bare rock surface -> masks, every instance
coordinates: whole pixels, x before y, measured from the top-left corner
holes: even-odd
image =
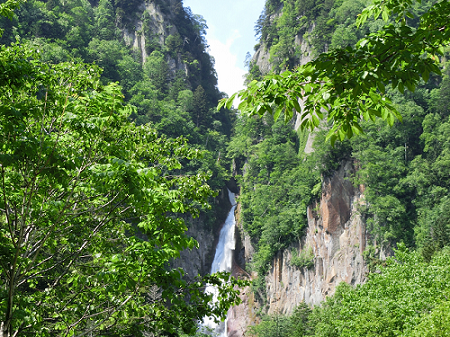
[[[315,207],[309,206],[307,211],[308,219],[308,226],[306,235],[296,248],[300,250],[312,249],[314,256],[314,267],[310,269],[304,268],[300,269],[290,264],[292,253],[291,249],[280,252],[274,261],[269,274],[266,278],[269,307],[267,313],[290,313],[301,301],[316,306],[328,296],[333,294],[337,285],[342,281],[352,284],[359,284],[364,282],[367,269],[364,263],[363,254],[367,238],[364,223],[358,212],[357,206],[361,198],[359,190],[352,185],[349,179],[352,169],[351,163],[345,163],[332,177],[324,179],[320,203]]]
[[[333,295],[338,284],[343,281],[353,285],[364,283],[366,278],[367,268],[363,259],[363,252],[368,239],[365,228],[365,224],[358,211],[359,202],[363,202],[360,188],[353,186],[349,178],[353,171],[352,163],[347,162],[332,176],[324,179],[322,187],[322,195],[320,201],[317,205],[310,205],[307,210],[308,225],[306,234],[303,239],[290,249],[280,251],[274,259],[269,273],[265,276],[266,282],[267,304],[266,308],[261,308],[253,294],[246,289],[242,295],[243,301],[241,305],[230,310],[228,321],[229,336],[240,337],[245,335],[241,327],[253,325],[259,322],[255,312],[261,309],[270,314],[289,314],[302,302],[312,305],[318,305],[328,296]],[[314,268],[298,268],[290,264],[294,250],[312,250],[314,257]],[[245,256],[245,261],[250,261],[252,255],[246,252],[254,251],[248,236],[237,221],[241,239],[241,250],[240,254]]]
[[[147,57],[149,56],[146,51],[146,35],[158,37],[159,43],[163,46],[167,37],[170,35],[175,35],[179,33],[175,25],[171,24],[175,19],[172,13],[163,13],[158,5],[153,2],[143,2],[139,8],[140,15],[136,18],[131,26],[133,29],[122,28],[122,35],[126,45],[130,46],[135,50],[139,52],[143,62],[145,63]],[[176,70],[183,70],[187,76],[188,66],[181,60],[181,56],[179,55],[175,58],[170,58],[169,56],[167,60],[169,68],[169,73],[175,78]],[[148,32],[144,32],[144,27],[143,22],[144,14],[147,14],[150,18],[148,28],[147,26]],[[168,0],[169,6],[175,6],[175,1],[173,0]]]
[[[244,336],[248,326],[253,325],[258,321],[257,312],[258,306],[255,300],[255,297],[250,288],[251,287],[245,287],[242,292],[240,296],[243,302],[239,305],[231,308],[228,313],[227,321],[227,325],[228,337],[240,337]]]

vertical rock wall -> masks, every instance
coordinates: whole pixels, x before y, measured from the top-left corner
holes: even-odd
[[[263,42],[255,52],[252,57],[252,61],[256,64],[263,75],[268,74],[272,70],[271,57],[269,49]],[[298,65],[303,65],[309,62],[313,59],[313,55],[312,48],[308,40],[307,40],[301,35],[296,35],[294,41],[295,45],[299,46],[301,56],[298,61]],[[315,23],[311,23],[311,25],[308,30],[308,33],[311,33],[315,27]]]
[[[149,55],[148,56],[146,49],[146,35],[157,36],[161,46],[163,46],[167,37],[170,35],[175,35],[179,33],[176,27],[173,23],[175,19],[171,13],[167,14],[163,13],[159,7],[153,2],[143,2],[138,9],[139,14],[132,24],[133,29],[124,28],[122,31],[124,41],[126,45],[130,46],[135,50],[139,52],[143,63]],[[188,67],[181,59],[180,55],[176,58],[167,58],[170,73],[173,77],[177,70],[182,70],[188,75]],[[151,18],[149,26],[146,28],[150,31],[145,32],[143,22],[144,14],[146,14]],[[168,0],[169,6],[173,6],[176,2],[173,0]]]
[[[268,299],[268,313],[290,313],[301,301],[316,306],[328,296],[333,294],[337,285],[342,281],[352,284],[359,284],[365,281],[365,276],[367,271],[363,258],[363,253],[367,239],[364,223],[357,208],[362,196],[359,189],[354,187],[349,179],[353,166],[348,162],[339,169],[332,177],[324,179],[320,203],[315,207],[310,205],[307,210],[308,224],[306,236],[298,245],[298,250],[312,250],[314,254],[314,268],[299,268],[290,265],[292,250],[286,250],[278,254],[266,279]]]
[[[191,218],[187,220],[188,224],[188,228],[187,235],[195,239],[198,243],[200,247],[190,250],[187,249],[181,252],[180,259],[175,259],[172,265],[175,268],[181,267],[186,273],[187,279],[192,280],[199,274],[204,275],[210,272],[221,228],[225,220],[231,205],[228,199],[228,193],[225,187],[214,200],[220,210],[217,215],[218,219],[217,223],[212,227],[205,224],[205,219],[201,216],[195,219]]]
[[[333,294],[337,285],[342,281],[355,285],[365,282],[367,269],[363,259],[363,252],[368,239],[366,233],[364,221],[358,211],[358,206],[363,200],[361,188],[353,186],[349,178],[354,170],[351,162],[347,162],[332,176],[324,179],[322,187],[322,195],[318,204],[309,206],[307,210],[308,225],[306,234],[303,239],[290,249],[280,251],[274,259],[269,273],[265,276],[266,280],[267,305],[263,310],[270,314],[280,313],[289,314],[299,303],[304,302],[311,305],[317,305],[327,297]],[[244,336],[241,327],[256,324],[258,319],[255,314],[259,305],[251,294],[247,288],[242,296],[244,303],[237,307],[231,309],[228,320],[230,336]],[[297,250],[312,250],[314,257],[314,267],[309,268],[298,268],[290,264],[293,252]],[[250,261],[253,248],[248,237],[240,226],[240,237],[241,243],[237,247],[236,254],[245,257],[246,262]]]

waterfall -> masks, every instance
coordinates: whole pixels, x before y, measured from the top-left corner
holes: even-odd
[[[235,232],[235,219],[234,212],[236,207],[235,194],[228,190],[229,199],[232,207],[227,216],[225,223],[220,232],[219,241],[217,245],[213,263],[211,269],[211,274],[220,271],[226,271],[230,272],[232,267],[232,255],[235,248],[235,240],[234,236]],[[226,325],[226,321],[216,324],[211,317],[206,317],[204,321],[203,325],[213,329],[219,337],[227,337]],[[214,301],[217,297],[217,289],[213,286],[207,286],[206,291],[207,292],[214,294]]]

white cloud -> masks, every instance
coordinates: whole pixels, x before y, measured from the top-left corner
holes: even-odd
[[[244,88],[243,84],[244,80],[243,76],[247,73],[243,66],[238,66],[239,62],[243,64],[243,60],[238,60],[236,55],[233,54],[229,51],[232,44],[241,37],[238,31],[236,29],[230,38],[224,43],[213,37],[208,35],[208,43],[210,47],[209,53],[215,58],[215,67],[218,77],[218,84],[219,90],[225,92],[230,96],[234,93]]]

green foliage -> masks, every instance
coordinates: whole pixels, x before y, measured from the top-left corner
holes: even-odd
[[[168,65],[165,59],[164,54],[158,51],[153,51],[147,59],[144,65],[144,76],[156,89],[160,95],[160,100],[167,94],[168,86]]]
[[[377,215],[369,218],[367,222],[368,228],[372,235],[379,240],[382,245],[394,240],[404,240],[410,244],[412,243],[412,228],[406,228],[406,225],[411,222],[413,214],[407,214],[413,211],[407,209],[404,201],[410,197],[411,189],[400,182],[407,174],[404,146],[394,147],[383,147],[373,142],[371,138],[366,142],[363,135],[359,144],[355,144],[356,148],[362,149],[356,153],[355,157],[361,164],[361,169],[357,171],[355,182],[366,186],[364,194],[371,206],[364,209],[366,214]]]
[[[193,99],[192,103],[193,105],[192,109],[194,113],[193,115],[193,119],[196,123],[196,127],[199,127],[201,125],[209,125],[208,116],[209,109],[208,109],[206,93],[203,87],[200,84],[195,90],[193,94]]]
[[[270,197],[275,196],[270,178],[274,169],[264,157],[271,148],[261,146],[268,138],[268,115],[283,116],[286,123],[292,120],[293,110],[300,111],[303,124],[299,132],[301,149],[306,142],[305,131],[315,129],[317,145],[313,167],[325,175],[332,174],[344,159],[353,161],[355,172],[350,178],[355,185],[361,187],[364,197],[358,210],[366,222],[368,231],[377,246],[367,246],[364,256],[371,272],[367,283],[354,288],[344,283],[339,286],[335,294],[308,316],[309,330],[301,335],[322,336],[391,336],[447,335],[450,327],[448,322],[449,256],[449,153],[448,140],[450,135],[448,101],[449,79],[444,62],[448,54],[444,47],[448,44],[450,33],[445,19],[449,4],[445,1],[418,5],[409,1],[380,1],[362,12],[357,22],[363,29],[355,35],[350,18],[359,12],[365,4],[354,1],[336,1],[329,12],[324,28],[310,32],[311,43],[321,44],[316,38],[320,33],[326,43],[331,43],[331,50],[292,72],[287,71],[279,75],[271,75],[249,84],[249,88],[237,94],[244,100],[239,107],[245,114],[261,116],[263,120],[259,125],[253,118],[248,118],[248,124],[254,127],[253,133],[244,129],[229,147],[238,162],[246,163],[245,170],[253,178],[243,178],[242,208],[244,225],[252,236],[257,238],[258,252],[254,260],[258,273],[264,273],[277,249],[284,249],[277,240],[267,240],[282,230],[275,221],[269,224],[275,228],[266,229],[267,217],[260,205],[267,206],[258,192]],[[268,16],[259,21],[267,34],[267,40],[261,40],[272,47],[271,54],[276,67],[286,67],[286,58],[275,59],[286,50],[281,35],[284,29],[293,28],[287,21],[292,12],[292,4],[285,0],[283,13],[266,10]],[[286,334],[287,317],[264,318],[261,325],[252,329],[255,336]],[[396,244],[398,248],[395,258],[379,261],[380,249],[392,249]],[[256,280],[253,288],[260,292],[265,287],[264,280]],[[330,148],[321,129],[330,130],[327,137],[335,147]],[[218,106],[231,106],[233,95]],[[257,145],[265,149],[262,153],[248,150]],[[302,265],[305,259],[294,256],[293,262]],[[407,252],[406,246],[418,248],[416,252]],[[266,179],[268,187],[261,188],[261,179]],[[291,171],[285,167],[282,174],[289,175]],[[299,99],[303,99],[304,109],[300,109]],[[367,33],[366,37],[356,43],[356,39]],[[265,28],[263,23],[274,22]],[[314,21],[319,23],[325,16]],[[445,76],[440,78],[442,68]]]
[[[422,248],[422,253],[426,261],[428,261],[432,258],[433,254],[440,250],[446,246],[450,246],[450,203],[447,196],[442,198],[441,202],[428,212],[427,213],[427,221],[423,223],[424,228],[417,228],[418,236],[419,243]]]
[[[54,65],[42,64],[34,51],[16,45],[2,48],[0,54],[2,74],[0,93],[3,103],[0,111],[1,163],[0,238],[1,243],[0,260],[0,314],[4,334],[39,335],[96,334],[141,335],[143,331],[174,334],[177,327],[188,334],[196,330],[196,320],[211,314],[221,317],[232,303],[239,300],[233,287],[241,282],[221,283],[229,278],[227,274],[208,275],[191,284],[182,279],[183,270],[167,268],[170,260],[179,256],[181,250],[195,247],[198,243],[185,235],[186,227],[180,215],[187,213],[199,216],[199,206],[207,207],[207,199],[212,193],[205,174],[181,175],[175,174],[181,167],[180,161],[198,159],[202,152],[191,149],[182,138],[170,140],[160,136],[148,125],[137,127],[127,119],[134,108],[123,104],[120,86],[113,84],[102,86],[99,82],[98,68],[89,65],[68,63]],[[206,283],[219,285],[220,301],[214,304],[210,295],[202,293]]]
[[[262,75],[259,67],[255,62],[251,61],[250,61],[248,65],[248,73],[246,74],[246,78],[245,83],[248,83],[252,81],[253,80],[260,80],[262,79]]]
[[[306,208],[315,196],[312,189],[320,180],[320,171],[313,169],[316,164],[314,157],[308,157],[302,160],[302,155],[298,153],[298,137],[291,127],[279,122],[274,123],[270,116],[261,120],[250,118],[238,118],[234,134],[228,148],[228,153],[240,174],[239,181],[241,188],[239,199],[242,207],[242,219],[244,228],[250,236],[257,250],[253,260],[253,268],[262,276],[268,269],[274,255],[280,250],[287,248],[289,244],[301,238],[306,224]],[[261,290],[264,285],[261,280],[255,282],[255,287]]]
[[[315,257],[312,248],[308,248],[304,249],[299,252],[295,251],[292,252],[292,256],[290,262],[290,264],[298,268],[308,268],[308,269],[314,266],[314,259]]]
[[[138,9],[141,3],[139,0],[114,0],[114,5],[116,8],[116,19],[120,28],[124,27],[129,29],[134,27],[130,26],[134,21],[134,20],[138,18]]]
[[[384,261],[380,259],[379,254],[379,248],[373,245],[367,245],[363,253],[363,255],[364,261],[370,273],[371,272],[376,272],[378,269],[380,265],[385,265]]]
[[[122,77],[120,76],[119,63],[124,57],[127,53],[126,49],[117,41],[113,40],[100,40],[94,37],[89,43],[88,48],[88,52],[87,61],[98,64],[103,70],[103,74],[104,82],[119,81]]]
[[[100,0],[97,7],[94,10],[94,24],[97,37],[101,40],[113,40],[116,36],[116,28],[114,24],[115,18],[115,14],[113,6],[110,0]]]
[[[383,29],[360,40],[355,47],[348,46],[344,49],[336,49],[320,55],[313,61],[299,67],[294,71],[286,71],[279,75],[271,75],[260,81],[251,82],[246,90],[242,90],[238,94],[241,99],[239,109],[249,114],[262,116],[266,113],[272,114],[276,120],[283,113],[285,122],[291,119],[294,111],[302,111],[302,129],[316,129],[325,115],[332,126],[328,136],[332,144],[337,140],[343,140],[362,133],[361,120],[369,121],[379,117],[391,125],[401,117],[386,94],[386,86],[389,85],[403,94],[405,90],[414,91],[422,79],[427,83],[432,73],[441,74],[437,55],[444,55],[443,47],[450,39],[450,31],[447,27],[445,14],[448,10],[449,3],[444,0],[433,5],[421,18],[419,26],[415,28],[404,24],[387,24]],[[375,6],[360,17],[360,23],[364,23],[370,13],[376,17],[383,12],[383,19],[387,21],[386,11],[379,10]],[[231,106],[235,94],[227,100],[222,100],[219,106]],[[304,100],[304,110],[299,107],[298,98]],[[393,11],[402,23],[402,13]]]
[[[430,337],[437,336],[442,337],[450,335],[450,305],[449,301],[445,301],[440,304],[433,309],[429,314],[423,315],[420,323],[416,327],[410,335],[410,336],[415,337]]]
[[[292,68],[295,64],[300,55],[299,47],[295,43],[295,38],[298,32],[298,28],[296,26],[296,12],[294,9],[295,4],[288,1],[284,2],[282,15],[277,19],[276,23],[278,39],[274,40],[272,45],[269,51],[271,56],[270,61],[274,66],[274,71],[276,72],[280,69]]]
[[[265,316],[258,325],[249,327],[250,335],[256,337],[271,337],[275,336],[280,337],[299,337],[306,336],[312,330],[309,321],[309,317],[311,313],[311,309],[303,302],[296,307],[291,315],[287,316],[278,314],[270,316]]]
[[[8,18],[9,20],[13,20],[14,10],[19,8],[20,6],[24,1],[25,0],[8,0],[0,4],[0,17],[4,18]],[[4,30],[3,28],[0,28],[0,37],[2,37]]]
[[[289,322],[289,318],[281,315],[276,315],[271,317],[269,316],[264,318],[258,325],[249,327],[249,332],[250,336],[255,337],[271,337],[275,336],[280,337],[288,336]]]
[[[178,33],[174,35],[170,35],[166,38],[165,43],[166,48],[167,48],[169,53],[174,57],[179,53],[182,49],[183,42],[181,37]]]
[[[334,296],[328,299],[321,308],[316,308],[310,319],[315,325],[315,331],[314,336],[410,336],[424,330],[426,323],[441,317],[447,317],[447,303],[446,295],[449,285],[448,260],[450,252],[446,249],[432,259],[429,264],[423,261],[419,254],[407,252],[404,245],[399,245],[395,258],[390,258],[386,261],[387,266],[381,269],[380,273],[370,274],[366,284],[354,288],[342,282]],[[441,322],[442,332],[449,329],[448,323],[443,318]]]

